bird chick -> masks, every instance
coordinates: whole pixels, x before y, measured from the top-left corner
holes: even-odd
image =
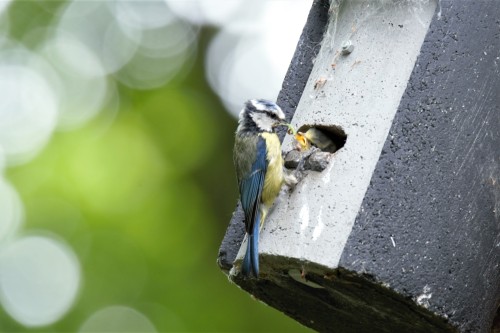
[[[309,149],[311,145],[318,147],[321,151],[332,153],[337,150],[337,146],[324,132],[319,129],[315,127],[311,127],[311,128],[307,130],[305,134],[299,132],[298,134],[302,135],[306,139],[304,140],[309,144],[304,146]]]

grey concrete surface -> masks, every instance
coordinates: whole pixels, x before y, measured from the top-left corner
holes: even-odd
[[[292,194],[283,196],[267,219],[262,230],[259,249],[262,260],[296,259],[299,268],[309,262],[332,268],[336,268],[367,189],[374,169],[413,68],[436,6],[435,2],[413,2],[381,3],[374,1],[345,1],[332,16],[318,56],[291,123],[297,128],[304,124],[335,125],[341,127],[347,135],[346,145],[332,156],[329,167],[321,173],[312,172],[300,183]],[[346,56],[340,55],[343,42],[352,41],[354,51]],[[282,146],[285,151],[295,147],[290,136],[286,136]],[[243,258],[247,243],[243,243],[238,258]],[[262,265],[261,270],[265,275],[266,267],[274,271],[274,265]],[[317,82],[323,78],[327,79],[319,88]]]

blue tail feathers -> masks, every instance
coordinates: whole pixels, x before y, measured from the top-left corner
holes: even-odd
[[[252,234],[248,234],[247,245],[247,249],[243,260],[242,267],[242,274],[245,276],[250,276],[251,274],[257,278],[259,274],[259,261],[258,246],[260,223],[260,218],[257,218],[254,223]]]

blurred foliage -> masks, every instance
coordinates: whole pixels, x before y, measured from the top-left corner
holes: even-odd
[[[48,327],[28,329],[18,324],[4,312],[0,310],[0,330],[4,332],[24,331],[43,332],[75,332],[91,314],[103,307],[111,305],[125,305],[136,309],[148,317],[159,331],[232,331],[268,331],[299,332],[308,330],[279,312],[257,301],[230,283],[216,265],[218,249],[238,197],[232,162],[232,145],[236,121],[224,109],[205,81],[203,64],[204,52],[215,31],[204,27],[200,36],[196,61],[178,78],[157,90],[137,91],[121,86],[119,108],[105,110],[97,117],[79,129],[54,134],[48,146],[30,163],[9,169],[6,176],[20,193],[25,209],[24,233],[39,231],[54,233],[70,245],[75,252],[82,266],[82,287],[74,306],[63,319]],[[37,24],[49,24],[51,11],[38,12],[41,2],[15,2],[10,11],[14,37],[20,38]]]

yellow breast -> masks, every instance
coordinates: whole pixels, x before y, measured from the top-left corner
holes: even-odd
[[[261,135],[266,141],[268,166],[264,182],[264,186],[262,194],[262,202],[268,208],[272,205],[279,192],[284,181],[283,170],[283,160],[281,150],[281,144],[277,135],[273,133],[262,133]]]

